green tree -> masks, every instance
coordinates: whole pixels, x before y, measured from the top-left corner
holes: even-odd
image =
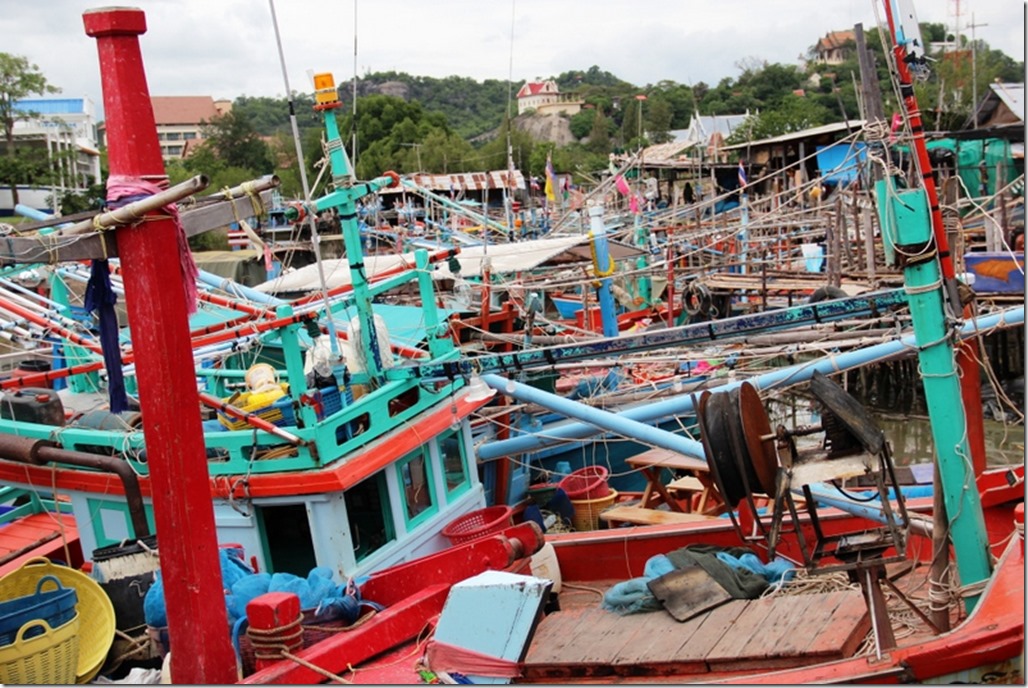
[[[19,101],[31,95],[43,95],[60,91],[50,84],[37,66],[22,56],[0,53],[0,124],[3,128],[6,155],[0,163],[0,179],[9,180],[13,203],[18,204],[19,200],[17,187],[19,183],[32,183],[49,173],[49,163],[45,161],[45,151],[42,155],[33,147],[20,148],[15,145],[14,128],[17,121],[26,121],[38,117],[37,113],[20,109],[17,105]]]
[[[235,167],[249,170],[258,176],[270,173],[274,169],[269,149],[246,114],[231,110],[222,115],[217,116],[201,127],[204,139],[201,149],[209,149],[227,167]]]
[[[595,154],[606,155],[610,152],[611,144],[611,134],[610,130],[611,122],[603,113],[601,110],[597,109],[594,116],[592,126],[589,133],[588,142],[586,146],[588,150]]]

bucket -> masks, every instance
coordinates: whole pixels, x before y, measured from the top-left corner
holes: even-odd
[[[572,525],[576,531],[584,531],[597,530],[599,526],[599,517],[602,512],[614,504],[618,492],[610,489],[609,494],[599,498],[583,500],[571,500],[573,510]]]
[[[612,492],[607,484],[608,469],[603,466],[592,465],[575,471],[563,478],[558,485],[568,496],[572,501],[598,499],[608,495]]]

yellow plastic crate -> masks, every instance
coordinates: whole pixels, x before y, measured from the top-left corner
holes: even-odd
[[[262,419],[274,424],[279,424],[285,419],[282,410],[273,403],[288,393],[288,383],[279,383],[282,394],[277,394],[245,392],[239,395],[234,401],[226,400],[226,402],[239,409],[254,414]],[[217,415],[220,423],[228,429],[233,430],[240,430],[250,427],[246,420],[236,418],[219,411]]]

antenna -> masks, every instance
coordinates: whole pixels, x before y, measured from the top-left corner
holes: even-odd
[[[289,84],[284,56],[274,4],[274,0],[269,0],[269,4],[289,107],[290,122],[296,150],[305,208],[312,209],[310,190],[306,173],[305,164],[295,112],[295,105]],[[320,238],[318,234],[316,216],[315,212],[307,212],[311,234],[312,247],[317,265],[322,296],[325,306],[327,326],[331,350],[334,358],[338,360],[340,355],[335,328],[329,301],[320,250]]]

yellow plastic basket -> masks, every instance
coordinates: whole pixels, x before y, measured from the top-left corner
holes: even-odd
[[[81,640],[77,655],[78,659],[74,682],[87,683],[93,679],[100,670],[114,641],[116,622],[113,604],[107,594],[97,582],[84,573],[66,566],[54,564],[44,557],[29,560],[19,568],[0,578],[0,599],[8,599],[34,593],[38,579],[50,574],[58,578],[63,586],[76,589],[78,599],[76,607],[81,626]]]
[[[73,618],[54,630],[43,619],[36,619],[28,622],[19,629],[12,644],[0,647],[0,681],[4,684],[71,684],[75,682],[79,657],[80,627],[81,613],[77,612]],[[28,630],[37,626],[43,627],[43,634],[27,639],[22,638]]]

